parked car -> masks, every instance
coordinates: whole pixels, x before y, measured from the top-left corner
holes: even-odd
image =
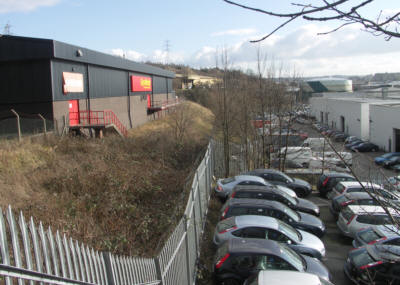
[[[299,253],[320,259],[325,256],[325,248],[323,243],[319,238],[314,235],[304,231],[296,229],[284,222],[280,220],[270,217],[255,215],[245,215],[241,216],[236,216],[220,221],[216,226],[214,234],[213,242],[218,246],[230,239],[235,238],[255,238],[272,240],[286,244],[291,248]]]
[[[320,237],[324,235],[326,230],[325,226],[320,219],[312,215],[295,211],[280,202],[258,199],[236,199],[234,198],[227,201],[222,208],[221,213],[221,220],[234,216],[247,215],[258,215],[274,217],[285,222],[294,227],[308,232]]]
[[[345,144],[345,148],[350,149],[355,146],[359,144],[363,143],[365,142],[359,139],[357,139],[347,144]]]
[[[387,245],[376,244],[374,245],[369,245],[350,251],[346,262],[344,266],[344,271],[348,278],[357,284],[400,284],[400,247]]]
[[[400,190],[400,176],[393,176],[388,178],[388,181],[390,185],[388,186],[392,187],[397,190]]]
[[[220,198],[222,199],[226,199],[232,191],[235,186],[239,185],[243,185],[266,186],[270,186],[272,187],[271,183],[266,182],[263,178],[251,175],[238,175],[236,176],[223,179],[218,179],[216,184],[215,191],[216,195]]]
[[[400,164],[400,156],[395,156],[383,162],[383,167],[388,168],[390,168],[395,165]]]
[[[348,136],[348,135],[342,132],[338,133],[336,133],[333,138],[335,140],[333,141],[340,142],[344,142],[345,140]]]
[[[391,225],[392,221],[383,208],[379,206],[371,206],[365,205],[361,206],[357,205],[351,205],[346,207],[340,212],[337,223],[338,226],[343,235],[354,238],[356,233],[362,229],[376,225]],[[400,217],[397,211],[392,208],[387,208],[387,209],[395,219],[400,221]]]
[[[252,175],[261,177],[265,179],[266,181],[276,185],[279,185],[287,187],[295,191],[298,197],[303,197],[308,196],[312,190],[311,185],[307,182],[303,180],[295,178],[290,177],[284,173],[276,170],[270,169],[257,169],[252,171],[247,172],[246,175]]]
[[[262,188],[256,189],[247,187],[243,189],[244,188],[236,188],[235,188],[230,196],[232,198],[241,198],[262,199],[281,202],[289,207],[294,210],[314,215],[319,217],[320,211],[318,206],[312,202],[305,199],[292,197],[285,192],[280,189],[270,189]]]
[[[332,190],[327,196],[329,199],[333,199],[333,198],[343,194],[355,192],[365,192],[365,189],[369,190],[372,193],[380,193],[383,188],[383,187],[377,184],[369,182],[361,182],[361,184],[357,181],[341,181],[343,182],[338,182],[334,188]]]
[[[319,177],[317,184],[317,190],[318,190],[321,197],[326,197],[326,194],[331,191],[333,187],[335,187],[338,182],[345,181],[356,181],[356,179],[351,175],[346,173],[332,172],[328,172],[323,174]]]
[[[296,284],[319,285],[333,285],[332,283],[314,274],[303,272],[292,271],[280,270],[262,270],[247,279],[244,283],[244,285],[291,285]],[[284,276],[284,278],[281,277]]]
[[[364,152],[374,152],[379,151],[379,147],[376,145],[372,143],[368,142],[365,142],[361,143],[351,147],[350,149],[353,151]]]
[[[353,241],[352,244],[354,248],[360,247],[369,244],[373,244],[388,241],[394,238],[400,238],[400,229],[395,225],[380,225],[378,226],[373,226],[366,229],[361,230],[357,232]]]
[[[342,209],[349,205],[383,205],[381,204],[387,205],[391,201],[399,201],[397,197],[387,192],[388,197],[397,199],[395,200],[389,200],[381,196],[375,194],[371,194],[364,192],[349,192],[351,193],[346,193],[333,198],[330,206],[330,210],[333,216],[337,218],[339,214]]]
[[[289,159],[285,159],[285,169],[294,169],[305,168],[303,167],[305,166],[300,163]],[[280,161],[278,160],[280,159],[276,159],[272,161],[271,162],[271,167],[275,168],[279,168],[281,162],[282,163],[284,162]]]
[[[233,190],[229,196],[230,197],[234,191],[239,190],[249,189],[260,190],[260,191],[264,190],[273,189],[277,189],[284,192],[288,195],[294,198],[297,198],[297,196],[295,192],[291,189],[283,186],[277,185],[266,186],[248,185],[236,185]]]
[[[381,156],[375,158],[374,161],[376,164],[381,165],[386,161],[393,157],[397,157],[400,156],[400,152],[393,152],[389,153],[386,153]]]
[[[262,239],[232,239],[220,246],[217,251],[215,258],[214,275],[217,282],[221,284],[242,284],[245,279],[261,270],[287,270],[305,272],[316,274],[324,279],[329,280],[330,276],[329,272],[325,266],[318,260],[304,255],[300,255],[285,245],[274,241]]]
[[[347,144],[353,142],[351,141],[359,140],[359,138],[355,136],[349,136],[345,139],[344,143]]]

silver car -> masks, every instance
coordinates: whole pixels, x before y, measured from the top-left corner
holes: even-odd
[[[389,225],[393,223],[382,207],[378,206],[364,205],[349,205],[340,212],[337,224],[339,228],[344,235],[349,237],[354,238],[357,232],[363,229],[376,225]],[[395,219],[399,219],[400,217],[397,211],[392,208],[387,208],[387,209]]]
[[[303,272],[284,270],[262,270],[257,274],[247,279],[244,283],[244,285],[291,285],[295,284],[304,285],[302,284],[311,285],[333,285],[332,283],[314,274]]]
[[[213,240],[217,246],[232,238],[257,238],[273,240],[284,243],[296,251],[302,254],[318,258],[320,259],[325,256],[325,248],[323,243],[319,238],[312,234],[301,230],[296,229],[282,221],[279,220],[272,217],[253,215],[243,215],[241,216],[234,216],[219,222],[216,227]]]
[[[338,183],[337,183],[335,187],[332,190],[332,191],[327,194],[327,199],[332,199],[340,195],[348,193],[357,192],[365,192],[364,187],[372,193],[380,194],[380,190],[384,190],[383,187],[377,184],[369,182],[361,182],[361,186],[360,183],[356,181],[343,181]]]
[[[227,199],[230,194],[235,186],[240,185],[266,186],[272,186],[271,184],[267,182],[262,178],[257,176],[245,175],[239,175],[231,177],[222,179],[218,179],[216,184],[215,191],[216,195],[222,199]]]

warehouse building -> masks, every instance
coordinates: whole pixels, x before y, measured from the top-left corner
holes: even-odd
[[[175,76],[174,73],[160,68],[134,62],[121,58],[53,40],[10,36],[1,36],[0,41],[0,111],[14,109],[18,112],[33,114],[41,114],[48,119],[55,121],[55,130],[59,132],[66,126],[72,127],[85,124],[100,125],[108,121],[127,129],[141,125],[149,120],[153,112],[165,107],[176,98],[172,88],[172,81]]]
[[[341,98],[319,97],[313,97],[310,100],[312,114],[319,122],[337,130],[359,137],[363,140],[371,142],[378,145],[382,150],[389,151],[400,151],[400,122],[398,118],[400,118],[400,100],[387,100],[375,98]]]

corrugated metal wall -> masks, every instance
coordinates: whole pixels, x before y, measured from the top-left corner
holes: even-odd
[[[89,66],[90,97],[91,98],[119,97],[128,95],[128,72],[124,71],[93,66]]]

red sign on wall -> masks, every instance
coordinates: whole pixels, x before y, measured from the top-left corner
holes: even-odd
[[[147,91],[152,91],[152,81],[151,77],[135,76],[131,76],[131,90],[132,92]]]

